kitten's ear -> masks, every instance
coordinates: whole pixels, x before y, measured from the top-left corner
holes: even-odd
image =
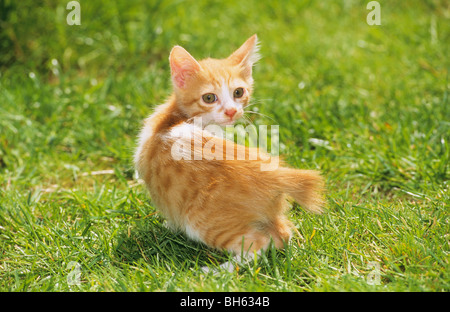
[[[178,88],[185,88],[186,82],[190,77],[195,76],[197,72],[201,70],[200,64],[183,48],[180,46],[175,46],[172,50],[169,57],[170,64],[171,70],[171,74],[173,82]]]
[[[241,65],[243,72],[244,76],[251,76],[252,72],[252,67],[254,63],[258,61],[259,58],[258,49],[259,51],[258,40],[256,33],[248,39],[244,44],[227,58],[235,65]]]

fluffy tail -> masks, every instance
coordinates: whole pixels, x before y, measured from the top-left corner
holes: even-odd
[[[324,187],[324,181],[318,171],[310,170],[301,170],[289,168],[280,168],[278,172],[280,173],[280,182],[282,187],[282,191],[290,196],[307,211],[318,214],[323,213],[324,199],[323,195]]]

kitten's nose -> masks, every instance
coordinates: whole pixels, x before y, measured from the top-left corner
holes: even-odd
[[[225,114],[231,118],[236,114],[237,110],[234,108],[229,109],[225,110]]]

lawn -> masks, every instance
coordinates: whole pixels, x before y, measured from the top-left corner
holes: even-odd
[[[81,25],[67,25],[67,1],[0,0],[0,291],[450,291],[449,241],[450,133],[449,81],[450,7],[446,0],[380,1],[381,25],[367,25],[367,1],[354,0],[338,1],[166,1],[144,0],[100,2],[80,0]],[[292,167],[321,170],[327,182],[327,212],[319,216],[308,214],[295,204],[289,214],[298,231],[285,250],[269,250],[259,259],[229,273],[203,274],[198,270],[204,266],[216,267],[231,256],[208,248],[166,228],[144,187],[136,180],[132,160],[141,121],[171,93],[168,53],[173,45],[182,45],[196,57],[226,57],[255,32],[260,37],[262,58],[254,69],[255,91],[251,108],[260,114],[248,114],[255,125],[280,125],[281,153]]]

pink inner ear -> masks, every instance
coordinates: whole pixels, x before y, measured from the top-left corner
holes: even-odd
[[[173,77],[173,80],[177,87],[182,88],[184,88],[185,84],[185,78],[180,72],[179,74],[175,74],[171,77]]]
[[[172,74],[172,78],[175,85],[180,88],[184,88],[186,84],[187,79],[195,74],[200,68],[198,63],[187,51],[180,47],[175,47],[172,51],[170,57],[170,63]]]
[[[197,66],[187,60],[183,60],[181,63],[177,64],[176,63],[172,64],[172,74],[173,80],[179,88],[183,88],[185,86],[186,82],[186,81],[189,77],[194,76],[197,70]]]
[[[172,69],[172,74],[173,80],[177,86],[177,87],[182,88],[186,85],[186,81],[189,77],[194,75],[197,69],[196,62],[197,61],[192,62],[191,60],[187,59],[181,59],[183,60],[178,60],[179,62],[178,63],[176,59],[171,65]]]
[[[183,72],[184,71],[182,66],[178,59],[171,59],[170,62],[172,74],[172,78],[177,87],[181,88],[184,87],[185,83],[185,78]]]

